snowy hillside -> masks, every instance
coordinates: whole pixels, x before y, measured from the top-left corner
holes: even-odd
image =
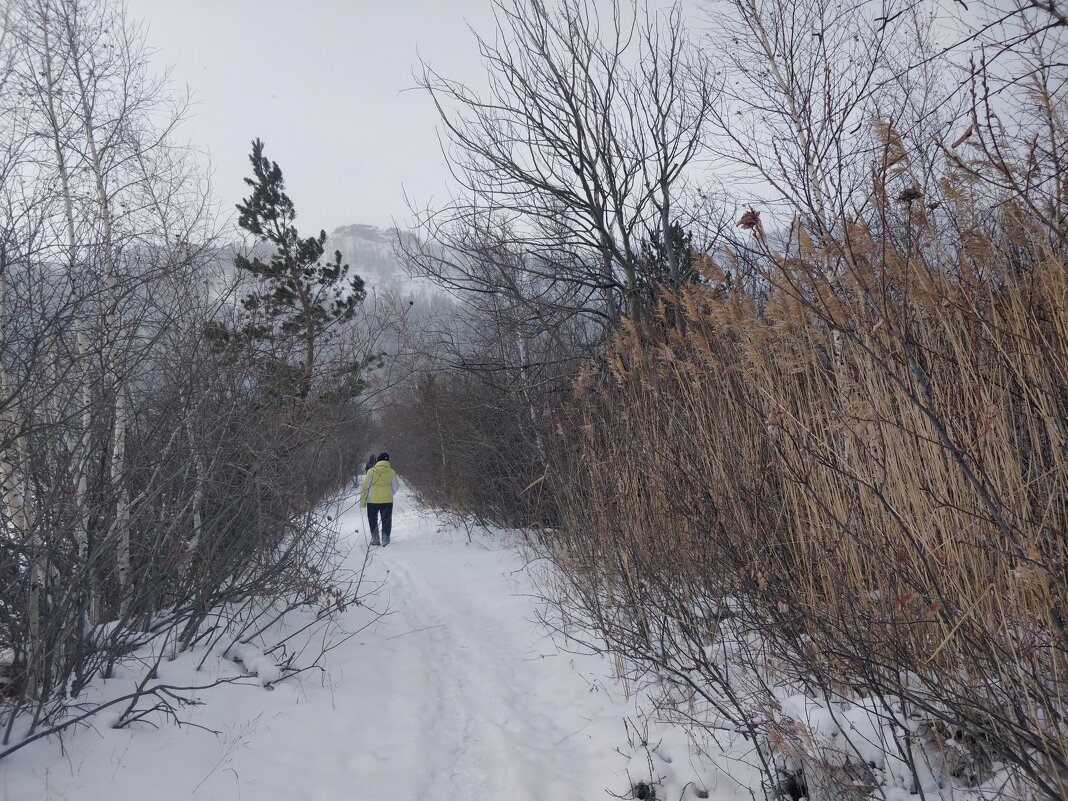
[[[411,277],[395,250],[395,245],[406,238],[411,237],[411,233],[394,228],[385,229],[363,224],[353,224],[336,228],[329,236],[326,245],[327,254],[340,249],[344,261],[362,278],[370,291],[395,291],[406,297],[440,294],[439,290],[430,282],[420,277]]]
[[[406,297],[441,295],[442,291],[431,282],[423,278],[411,276],[395,249],[395,243],[413,235],[409,232],[393,228],[384,229],[362,223],[337,227],[329,236],[325,244],[324,259],[332,259],[334,251],[340,250],[344,262],[363,279],[369,291],[395,291]],[[268,247],[250,242],[231,242],[211,248],[208,256],[219,273],[228,279],[235,275],[234,260],[236,254],[268,256]],[[315,232],[301,232],[310,235]]]

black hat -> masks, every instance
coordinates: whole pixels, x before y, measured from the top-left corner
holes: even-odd
[[[383,452],[379,455],[378,460],[381,461],[389,461],[389,454],[385,452]]]

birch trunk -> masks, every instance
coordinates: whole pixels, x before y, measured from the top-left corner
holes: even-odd
[[[111,485],[116,495],[116,505],[114,523],[110,530],[112,537],[117,539],[116,567],[121,596],[121,613],[125,614],[129,600],[128,588],[130,568],[128,495],[124,479],[126,450],[125,445],[128,422],[128,410],[124,375],[118,352],[118,337],[116,333],[117,303],[117,280],[113,246],[112,213],[105,183],[106,175],[94,128],[94,117],[89,102],[89,91],[83,71],[80,44],[72,15],[77,12],[67,7],[63,18],[71,62],[71,69],[79,91],[78,99],[100,217],[102,241],[101,242],[107,293],[104,321],[104,345],[109,353],[108,366],[114,386],[114,407],[110,475]]]
[[[42,21],[43,46],[42,69],[45,80],[45,109],[48,120],[64,209],[67,243],[66,266],[72,297],[76,294],[75,279],[78,247],[76,237],[70,174],[61,138],[61,128],[55,106],[55,78],[49,13],[50,5],[46,5]],[[70,449],[75,455],[76,474],[74,482],[75,497],[78,513],[75,529],[78,563],[87,570],[89,577],[89,596],[88,603],[90,622],[96,624],[100,616],[98,572],[89,566],[88,460],[92,422],[92,391],[89,376],[82,374],[81,381],[82,422],[79,447]],[[87,371],[90,360],[82,317],[76,306],[74,316],[74,330],[79,362]]]
[[[203,456],[200,451],[193,422],[197,410],[187,406],[184,422],[186,436],[193,462],[195,482],[195,488],[192,499],[192,535],[186,542],[185,570],[188,570],[192,563],[194,555],[201,542],[203,530],[202,508],[205,495],[205,489],[207,469]],[[180,394],[184,405],[188,402],[184,389]]]

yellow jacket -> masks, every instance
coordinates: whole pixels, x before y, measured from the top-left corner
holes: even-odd
[[[359,506],[363,508],[368,503],[392,503],[394,494],[398,488],[397,478],[388,461],[380,460],[369,470],[365,476],[360,496]]]

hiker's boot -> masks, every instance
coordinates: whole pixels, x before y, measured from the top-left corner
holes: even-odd
[[[371,539],[370,544],[372,546],[380,546],[381,544],[378,538],[377,537]]]

